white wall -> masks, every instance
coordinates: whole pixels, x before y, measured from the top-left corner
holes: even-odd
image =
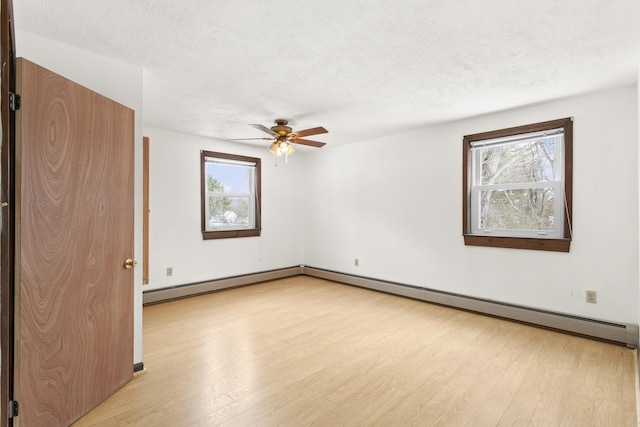
[[[305,159],[305,216],[304,265],[521,305],[613,321],[638,323],[638,196],[638,95],[635,85],[439,125],[413,132],[316,152]],[[464,135],[570,116],[574,117],[574,174],[573,239],[570,253],[561,253],[465,246],[462,237],[462,139]],[[585,289],[598,291],[598,304],[585,303]],[[360,266],[354,267],[354,258],[359,258]]]
[[[135,259],[141,259],[142,201],[141,161],[142,143],[142,68],[76,48],[16,30],[16,55],[29,60],[128,107],[135,111],[135,145],[136,167],[135,178],[136,182],[135,195]],[[142,271],[138,268],[135,273],[134,312],[134,363],[142,362]]]
[[[146,127],[144,132],[150,139],[150,284],[144,287],[144,291],[300,265],[302,260],[301,219],[302,202],[300,180],[306,173],[301,167],[305,156],[300,150],[289,158],[287,165],[282,158],[277,159],[266,151],[267,147],[258,147],[184,134],[150,127]],[[201,207],[200,190],[200,150],[223,152],[262,158],[262,233],[260,237],[207,240],[202,240],[200,211]],[[173,276],[167,277],[166,272],[168,267],[173,268]]]

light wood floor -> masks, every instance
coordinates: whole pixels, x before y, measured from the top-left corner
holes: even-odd
[[[636,426],[634,351],[627,348],[308,277],[302,276],[146,307],[144,311],[143,356],[145,371],[136,375],[133,381],[75,424],[79,426],[249,426],[412,426]]]

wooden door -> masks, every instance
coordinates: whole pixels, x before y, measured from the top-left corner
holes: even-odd
[[[134,112],[129,109],[24,59],[19,59],[17,66],[17,89],[21,97],[21,107],[17,115],[17,217],[20,221],[17,233],[17,324],[15,396],[19,404],[18,423],[25,426],[68,425],[83,415],[131,379],[133,374],[133,270],[124,268],[125,259],[133,257],[133,224],[134,220],[133,177]]]

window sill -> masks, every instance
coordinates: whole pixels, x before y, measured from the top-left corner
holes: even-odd
[[[490,236],[464,235],[464,241],[466,246],[478,246],[535,250],[562,252],[569,252],[571,239],[566,238],[562,239],[519,238],[509,237]]]
[[[260,236],[262,230],[258,229],[251,229],[247,230],[238,230],[216,231],[202,231],[203,240],[218,239],[230,238],[245,237],[249,237]]]

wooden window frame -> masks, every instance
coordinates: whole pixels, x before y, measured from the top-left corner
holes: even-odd
[[[569,252],[572,235],[572,205],[573,169],[573,119],[569,117],[560,119],[503,129],[463,136],[463,235],[465,245],[550,251],[563,252]],[[538,132],[558,128],[564,128],[564,183],[565,203],[564,230],[562,238],[534,238],[491,236],[472,234],[471,229],[470,200],[471,194],[471,177],[472,157],[471,148],[472,142],[534,132]]]
[[[261,235],[261,158],[256,158],[232,154],[208,151],[201,151],[201,228],[203,240],[228,238],[253,237]],[[237,230],[226,230],[212,231],[206,229],[206,183],[205,179],[206,175],[206,158],[215,158],[252,163],[255,164],[255,171],[256,175],[255,190],[256,202],[255,211],[255,223],[253,228]]]

